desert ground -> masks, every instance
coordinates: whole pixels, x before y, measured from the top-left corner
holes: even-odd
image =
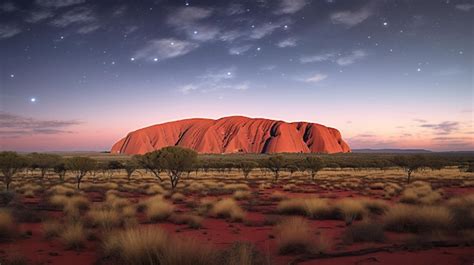
[[[262,168],[254,168],[246,179],[240,169],[199,169],[184,174],[173,191],[165,172],[160,173],[162,181],[145,169],[135,170],[129,180],[125,170],[91,171],[84,177],[78,190],[73,173],[67,172],[63,181],[50,169],[42,179],[40,170],[23,170],[15,176],[8,192],[0,192],[0,264],[170,264],[409,264],[474,264],[474,173],[461,171],[457,166],[447,166],[440,170],[425,169],[414,172],[411,183],[407,184],[405,171],[398,167],[378,168],[325,168],[319,171],[313,181],[307,171],[283,169],[277,181],[272,172]],[[103,161],[128,159],[124,156],[111,156],[104,154],[90,157]],[[0,191],[6,187],[0,183]]]

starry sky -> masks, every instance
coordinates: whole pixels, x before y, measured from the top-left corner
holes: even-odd
[[[60,0],[1,0],[0,5],[0,149],[22,151],[53,151],[108,150],[114,142],[133,130],[158,123],[187,118],[217,118],[234,115],[294,121],[316,122],[339,129],[352,148],[423,148],[437,151],[452,150],[474,150],[473,107],[473,33],[474,1],[436,0],[321,0],[186,1]]]

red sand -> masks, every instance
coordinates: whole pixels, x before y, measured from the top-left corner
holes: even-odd
[[[297,153],[308,153],[315,152],[329,153],[350,152],[349,146],[342,140],[340,132],[336,129],[315,123],[299,122],[288,123],[281,121],[262,119],[254,119],[238,116],[232,116],[216,120],[206,119],[190,119],[171,122],[155,125],[132,132],[112,146],[111,153],[136,154],[142,154],[168,146],[179,146],[193,149],[200,153],[280,153],[284,152]]]

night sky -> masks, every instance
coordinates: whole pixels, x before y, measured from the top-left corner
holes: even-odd
[[[0,0],[0,149],[23,151],[82,150],[108,150],[114,142],[130,131],[157,123],[186,118],[217,118],[234,115],[296,121],[316,122],[339,129],[352,148],[423,148],[433,150],[474,150],[473,107],[473,33],[474,1],[396,0],[353,1],[345,0],[172,1],[62,0],[10,1]]]

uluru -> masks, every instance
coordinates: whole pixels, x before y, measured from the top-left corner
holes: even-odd
[[[287,122],[276,120],[238,116],[223,117],[218,120],[199,118],[180,120],[154,125],[131,132],[112,146],[111,153],[120,154],[142,154],[163,148],[167,146],[177,146],[189,148],[201,153],[310,153],[343,153],[351,151],[349,145],[345,142],[337,129],[315,123],[303,122]]]

